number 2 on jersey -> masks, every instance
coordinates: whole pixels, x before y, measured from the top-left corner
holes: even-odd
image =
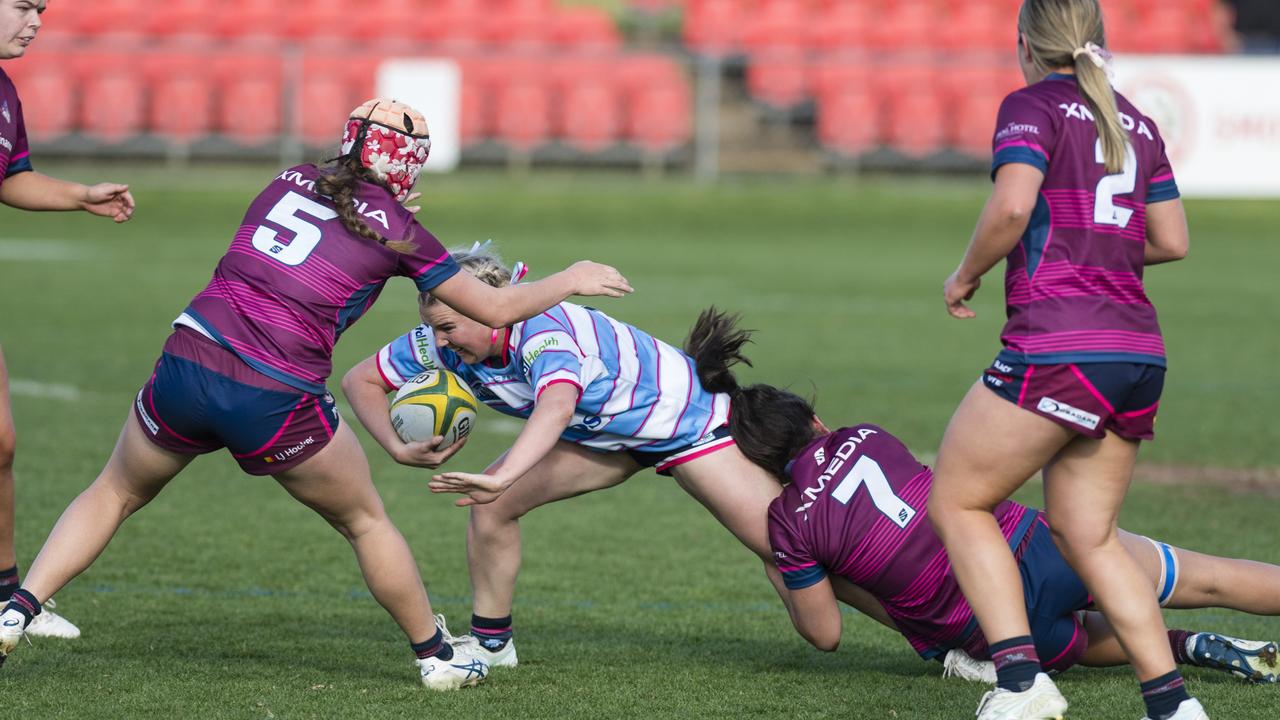
[[[831,493],[832,498],[843,504],[847,505],[860,487],[865,485],[876,508],[901,528],[905,528],[917,512],[894,493],[880,465],[869,456],[864,455],[857,460],[846,475]]]
[[[307,216],[319,221],[330,220],[337,217],[336,210],[291,191],[284,195],[266,215],[266,220],[292,233],[295,237],[287,241],[279,239],[279,230],[265,225],[259,226],[253,235],[252,244],[255,249],[286,265],[295,266],[300,264],[312,253],[322,236],[321,231]]]
[[[1122,229],[1126,227],[1135,210],[1114,205],[1114,196],[1131,193],[1136,188],[1137,164],[1136,154],[1132,144],[1127,143],[1125,160],[1120,173],[1103,177],[1097,185],[1095,197],[1094,222],[1098,224],[1117,226]],[[1096,143],[1096,162],[1106,163],[1101,137]]]

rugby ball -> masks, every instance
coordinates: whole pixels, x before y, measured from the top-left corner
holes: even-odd
[[[428,441],[435,436],[444,436],[442,447],[450,446],[470,433],[476,421],[477,407],[475,397],[463,381],[451,372],[441,369],[432,369],[415,377],[399,389],[391,404],[390,413],[392,427],[404,442]]]

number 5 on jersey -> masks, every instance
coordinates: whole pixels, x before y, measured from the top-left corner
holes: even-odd
[[[286,265],[295,266],[300,264],[311,254],[322,237],[322,231],[310,220],[325,221],[338,217],[336,210],[291,191],[284,195],[266,215],[266,220],[278,226],[278,229],[264,225],[258,227],[253,235],[252,244],[255,249]],[[293,233],[292,240],[281,240],[280,229]]]
[[[876,508],[901,528],[906,528],[917,512],[894,493],[880,465],[870,457],[864,455],[857,460],[845,477],[833,490],[831,496],[840,503],[847,505],[859,489],[865,485]]]

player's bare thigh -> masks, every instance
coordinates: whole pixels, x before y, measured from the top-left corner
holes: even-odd
[[[367,459],[356,437],[345,422],[338,427],[331,441],[311,458],[288,470],[273,476],[291,495],[318,513],[342,533],[360,534],[363,524],[378,520],[385,516],[385,509],[373,483]]]
[[[517,519],[538,506],[614,486],[627,479],[643,468],[624,452],[595,452],[569,442],[558,441],[548,453],[493,503],[472,506],[473,517],[486,516],[501,518],[505,520]],[[505,458],[505,454],[485,469],[487,473],[496,472]]]
[[[960,508],[991,509],[1011,495],[1056,455],[1072,438],[1074,433],[1052,421],[1019,407],[995,394],[979,381],[972,386],[951,419],[940,447],[930,498],[930,510]]]
[[[672,468],[671,472],[679,485],[705,507],[746,546],[767,562],[772,562],[772,554],[768,540],[767,523],[768,506],[781,492],[781,484],[762,468],[748,460],[734,444]]]

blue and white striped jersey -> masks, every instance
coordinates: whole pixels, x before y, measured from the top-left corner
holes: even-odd
[[[377,367],[387,385],[394,390],[428,368],[443,367],[461,376],[480,401],[502,413],[525,419],[531,415],[536,397],[551,384],[567,381],[581,389],[575,414],[561,438],[591,448],[608,451],[636,449],[652,453],[685,448],[728,421],[729,396],[706,392],[698,381],[693,360],[678,349],[597,310],[563,302],[544,313],[512,326],[501,367],[496,359],[468,366],[449,348],[438,348],[431,326],[421,325],[383,347],[377,355]]]

